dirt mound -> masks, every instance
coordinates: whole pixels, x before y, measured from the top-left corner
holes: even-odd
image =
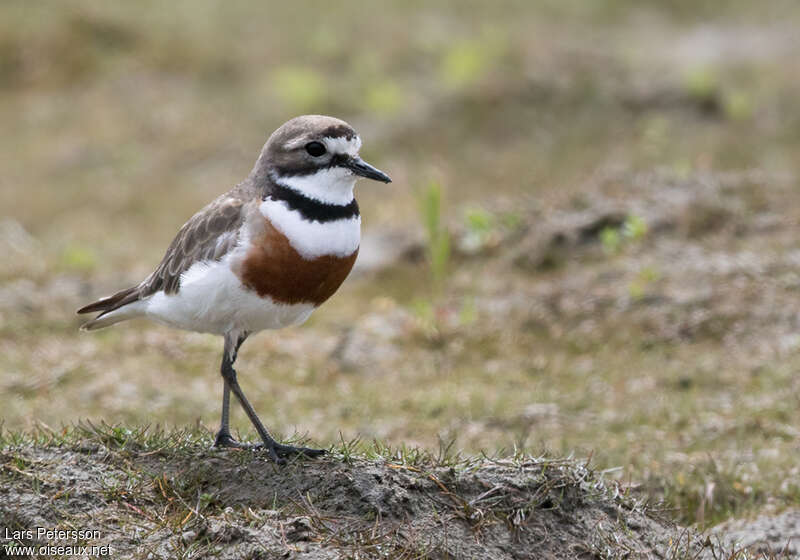
[[[201,557],[232,558],[333,558],[342,556],[365,558],[529,558],[670,557],[685,553],[693,556],[704,547],[698,538],[658,517],[643,505],[623,496],[618,486],[605,484],[601,473],[592,472],[583,462],[519,456],[506,459],[436,459],[418,450],[394,451],[376,446],[356,457],[346,444],[320,461],[299,460],[279,468],[255,452],[207,450],[210,438],[175,434],[148,441],[115,427],[105,442],[90,439],[7,446],[0,457],[4,498],[0,504],[0,523],[13,531],[41,527],[91,530],[100,532],[77,545],[111,545],[115,557],[150,558]],[[34,538],[18,539],[33,546],[77,543]]]

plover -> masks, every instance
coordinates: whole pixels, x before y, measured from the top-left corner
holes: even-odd
[[[343,121],[329,116],[309,115],[288,120],[269,137],[248,177],[194,215],[180,229],[157,268],[140,283],[78,309],[78,313],[101,312],[80,328],[93,331],[134,317],[146,317],[176,328],[224,336],[224,347],[220,371],[224,382],[220,428],[215,440],[215,447],[242,447],[231,435],[229,427],[230,391],[237,397],[272,459],[282,463],[289,454],[321,455],[324,451],[277,443],[265,428],[240,387],[233,365],[243,341],[253,333],[301,324],[340,287],[355,262],[360,244],[360,210],[352,192],[359,176],[388,183],[391,177],[359,158],[361,139],[352,127]]]

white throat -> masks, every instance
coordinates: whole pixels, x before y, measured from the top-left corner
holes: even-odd
[[[276,176],[272,179],[278,184],[292,189],[309,198],[316,200],[325,204],[342,205],[350,204],[354,198],[353,191],[357,177],[348,169],[340,167],[333,167],[320,170],[313,174],[300,176]]]
[[[267,198],[260,205],[259,209],[262,215],[269,220],[272,225],[286,237],[293,248],[305,259],[314,259],[318,257],[327,255],[339,257],[348,257],[360,247],[360,230],[361,220],[359,215],[332,221],[321,222],[306,220],[298,210],[290,210],[286,202]]]

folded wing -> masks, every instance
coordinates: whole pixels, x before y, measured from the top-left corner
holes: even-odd
[[[239,231],[244,221],[244,199],[232,193],[227,193],[211,203],[185,223],[171,243],[158,267],[139,285],[122,290],[110,296],[102,298],[79,309],[77,314],[101,312],[98,316],[80,327],[85,330],[100,328],[141,314],[140,308],[136,303],[160,291],[170,294],[179,293],[182,274],[197,262],[219,260],[237,245],[239,238]]]

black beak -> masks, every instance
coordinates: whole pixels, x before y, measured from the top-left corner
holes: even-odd
[[[350,169],[357,175],[386,183],[390,183],[391,179],[388,175],[367,163],[357,156],[355,156],[348,159],[344,164],[344,166]]]

